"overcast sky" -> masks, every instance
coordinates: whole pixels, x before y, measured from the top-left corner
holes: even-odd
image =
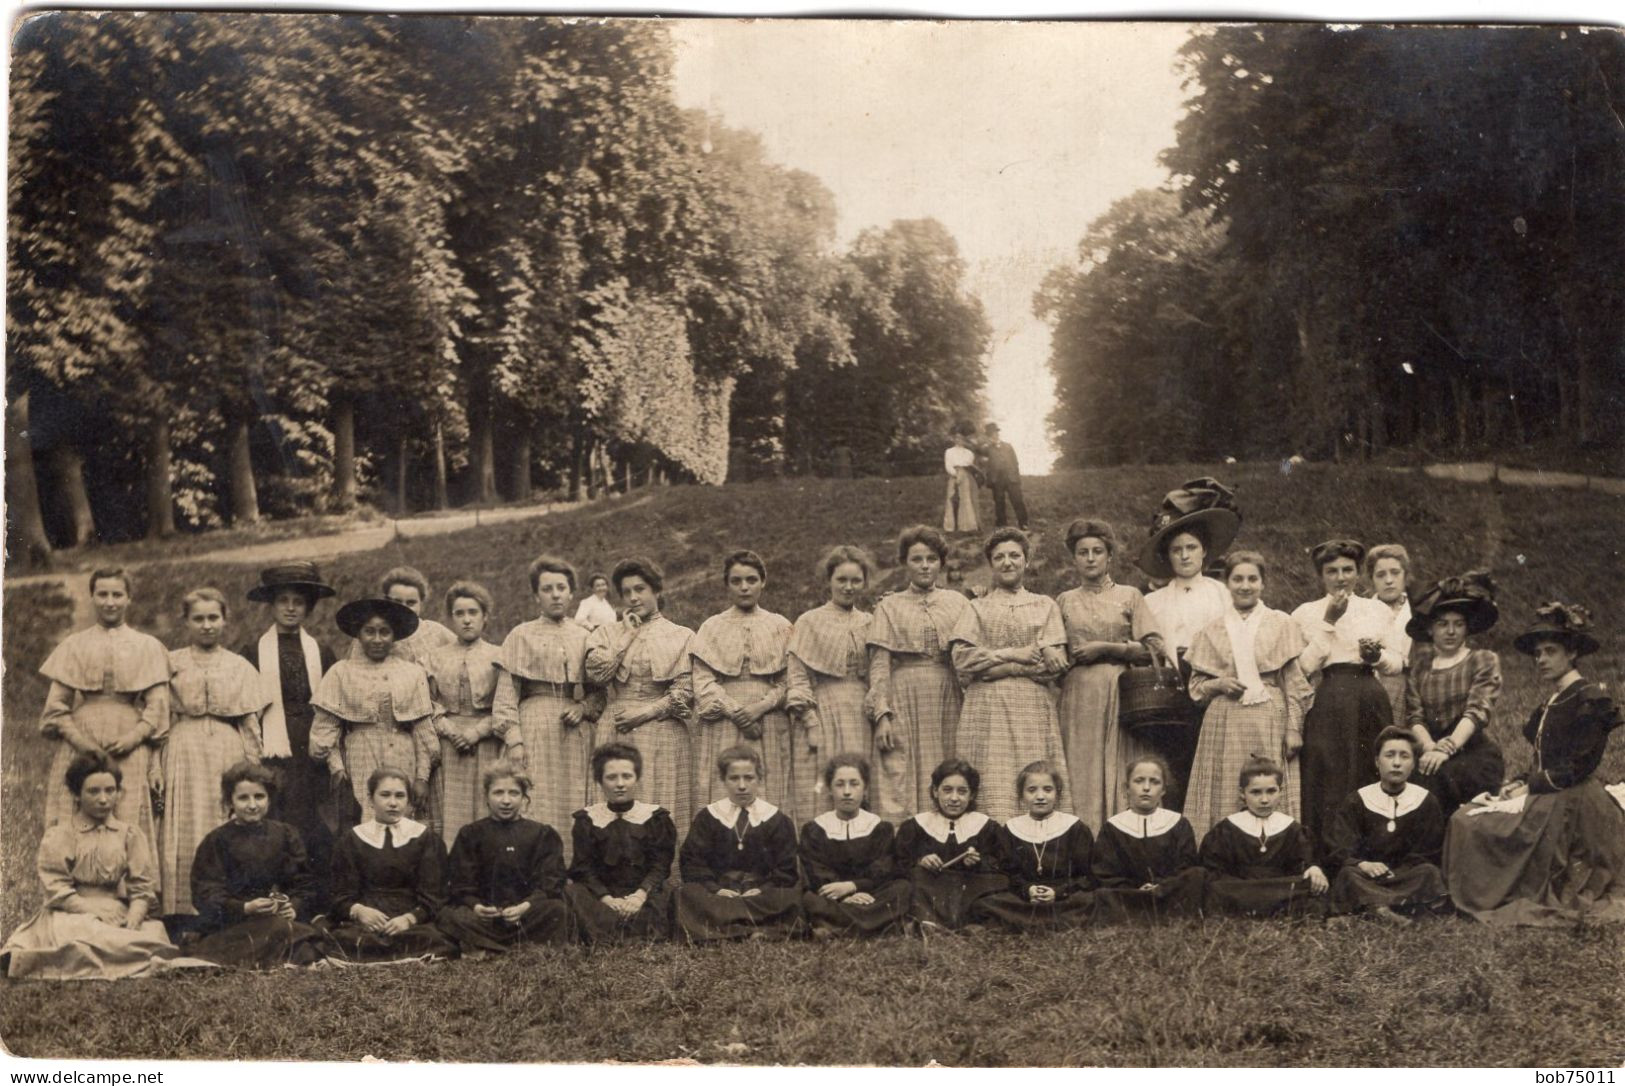
[[[842,247],[864,229],[902,218],[935,217],[954,234],[968,265],[969,286],[984,302],[994,333],[988,372],[991,413],[1031,474],[1048,470],[1052,456],[1044,424],[1051,398],[1048,328],[1031,314],[1031,298],[1050,267],[1073,258],[1086,225],[1121,195],[1166,181],[1156,154],[1171,144],[1184,97],[1173,61],[1190,28],[1182,24],[978,23],[716,19],[674,21],[678,99],[684,106],[709,108],[731,125],[760,132],[773,160],[817,174],[836,196]]]

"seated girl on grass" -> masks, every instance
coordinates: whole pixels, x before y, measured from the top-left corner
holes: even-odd
[[[1130,807],[1108,819],[1094,845],[1090,869],[1100,888],[1095,893],[1097,915],[1101,920],[1152,919],[1173,915],[1196,916],[1201,910],[1204,877],[1191,824],[1180,814],[1161,807],[1170,777],[1166,762],[1158,756],[1146,756],[1130,762],[1125,771]]]
[[[906,871],[913,890],[911,915],[925,933],[967,928],[972,904],[982,897],[1009,889],[1009,879],[1004,872],[1000,826],[974,807],[981,779],[977,768],[962,760],[950,758],[937,765],[931,776],[930,792],[935,810],[917,813],[897,830],[895,847],[898,871]]]
[[[1329,890],[1326,875],[1314,862],[1312,842],[1301,823],[1278,808],[1286,776],[1279,764],[1270,758],[1254,757],[1239,772],[1240,800],[1244,808],[1213,825],[1201,843],[1200,856],[1207,873],[1206,912],[1265,916],[1324,912],[1321,897]]]
[[[978,900],[972,908],[978,917],[1022,932],[1073,928],[1087,925],[1092,912],[1090,861],[1093,839],[1087,825],[1076,816],[1057,811],[1064,785],[1062,776],[1049,762],[1039,761],[1024,766],[1015,783],[1018,799],[1025,813],[1012,819],[1001,829],[1004,870],[1010,880],[1010,889]]]

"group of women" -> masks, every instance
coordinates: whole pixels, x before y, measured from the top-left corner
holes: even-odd
[[[1326,594],[1286,614],[1263,604],[1270,568],[1260,553],[1231,547],[1241,520],[1225,487],[1203,478],[1168,493],[1137,561],[1162,587],[1146,595],[1111,578],[1120,540],[1107,522],[1083,516],[1064,535],[1080,584],[1055,600],[1024,588],[1032,543],[1021,530],[999,529],[984,544],[993,585],[977,598],[938,585],[948,543],[930,526],[903,530],[896,551],[907,585],[860,609],[876,570],[860,547],[835,546],[817,568],[829,601],[791,621],[760,606],[768,569],[753,551],[729,553],[720,567],[731,605],[693,631],[662,615],[663,572],[646,557],[622,560],[607,578],[625,613],[604,602],[594,627],[570,617],[578,576],[566,561],[543,555],[528,570],[537,617],[514,627],[499,646],[483,638],[493,601],[484,586],[460,581],[443,593],[445,625],[420,614],[432,597],[423,575],[403,566],[335,615],[352,651],[337,663],[304,627],[331,589],[308,562],[266,570],[249,598],[269,605],[271,626],[238,654],[222,648],[229,601],[210,587],[184,597],[188,647],[172,652],[124,624],[131,578],[113,569],[90,578],[98,625],[67,637],[41,668],[51,685],[40,729],[58,743],[39,862],[47,906],[5,944],[11,975],[67,975],[121,968],[104,948],[84,949],[87,914],[137,941],[128,968],[187,960],[239,963],[495,951],[516,940],[658,934],[671,919],[690,940],[789,930],[882,932],[905,924],[1034,924],[1227,907],[1298,910],[1331,884],[1335,902],[1402,920],[1388,908],[1442,902],[1489,921],[1533,923],[1625,916],[1625,813],[1595,777],[1618,709],[1575,665],[1597,646],[1583,608],[1549,604],[1518,642],[1553,692],[1525,729],[1535,768],[1510,782],[1488,728],[1502,683],[1497,655],[1468,642],[1498,620],[1491,581],[1473,572],[1411,592],[1406,550],[1334,538],[1312,551]],[[1126,668],[1175,675],[1190,698],[1188,727],[1134,730],[1119,719]],[[1270,871],[1285,896],[1213,888]],[[1355,594],[1363,572],[1376,597]]]

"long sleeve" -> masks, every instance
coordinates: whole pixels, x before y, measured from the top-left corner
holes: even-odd
[[[1058,899],[1063,899],[1074,893],[1088,891],[1093,883],[1090,864],[1093,846],[1093,838],[1087,824],[1080,819],[1060,840],[1067,851],[1069,877],[1054,880],[1049,884],[1055,891]]]
[[[414,891],[418,904],[412,911],[419,923],[429,922],[445,905],[446,852],[440,833],[428,830],[417,839],[425,842],[419,853]]]
[[[1474,653],[1472,661],[1473,673],[1465,707],[1460,716],[1471,721],[1481,732],[1489,726],[1494,707],[1502,690],[1502,678],[1499,659],[1494,652],[1482,650]],[[1455,722],[1447,722],[1452,728]]]
[[[562,897],[566,877],[566,869],[563,856],[562,840],[553,828],[544,825],[540,840],[534,851],[529,876],[532,892],[526,899],[532,909],[539,908],[545,901]]]
[[[1283,859],[1291,865],[1291,874],[1302,876],[1311,866],[1315,866],[1315,858],[1313,844],[1307,831],[1300,822],[1287,832],[1293,833],[1293,839],[1287,846],[1287,851]]]
[[[223,854],[228,844],[223,834],[212,831],[200,844],[194,856],[191,872],[191,894],[193,903],[200,915],[216,924],[234,923],[242,919],[246,900],[233,896],[230,892],[225,862]]]
[[[1415,667],[1407,674],[1404,695],[1405,719],[1408,727],[1427,730],[1426,716],[1418,684],[1419,677],[1424,674],[1425,661],[1423,666]]]
[[[873,836],[882,839],[877,843],[874,853],[861,876],[853,880],[858,891],[869,893],[898,877],[893,854],[893,828],[890,823],[883,822],[873,830]]]
[[[1225,828],[1229,823],[1221,821],[1208,830],[1199,847],[1199,859],[1204,869],[1214,876],[1221,877],[1238,877],[1238,872],[1233,849],[1231,847],[1231,833]]]
[[[1279,670],[1277,678],[1284,695],[1287,715],[1287,736],[1302,745],[1304,722],[1313,703],[1314,691],[1302,669],[1298,658],[1288,660]]]
[[[130,900],[144,899],[155,905],[158,900],[158,887],[156,861],[145,833],[133,826],[127,826],[125,837],[127,868],[124,880],[124,887]]]
[[[154,685],[136,696],[136,703],[138,707],[142,724],[147,730],[146,741],[155,746],[161,745],[167,738],[170,729],[171,715],[169,686],[165,683]]]
[[[45,908],[70,913],[81,913],[89,911],[77,892],[77,885],[71,874],[71,859],[59,835],[48,830],[40,842],[36,855],[36,870],[43,886]]]
[[[434,766],[439,759],[439,742],[435,725],[437,716],[425,716],[413,722],[411,729],[413,742],[415,764],[414,781],[428,781]]]
[[[506,670],[498,669],[493,695],[491,718],[491,733],[502,738],[507,748],[523,744],[523,735],[519,723],[520,679]]]
[[[607,689],[601,686],[584,684],[584,693],[576,702],[583,712],[585,723],[595,723],[602,715],[607,704]]]
[[[701,810],[695,817],[689,833],[682,846],[680,856],[680,869],[683,882],[695,884],[714,894],[720,887],[719,873],[711,865],[711,855],[719,837],[720,823],[705,810]]]
[[[301,834],[290,826],[283,835],[283,879],[279,886],[288,897],[298,917],[306,916],[305,908],[314,888],[314,880],[309,859]]]
[[[1168,832],[1174,846],[1172,856],[1172,869],[1158,874],[1171,875],[1183,870],[1201,866],[1194,829],[1188,820],[1182,819]]]
[[[1133,864],[1122,848],[1119,834],[1111,827],[1107,825],[1096,839],[1091,854],[1090,866],[1096,880],[1101,885],[1107,887],[1138,887],[1146,881],[1145,877],[1133,869]]]
[[[261,762],[263,755],[263,745],[260,713],[248,713],[239,719],[238,727],[245,747],[245,755],[248,761],[256,763]]]
[[[677,848],[677,836],[675,824],[668,812],[662,810],[652,817],[649,824],[652,828],[648,848],[652,863],[639,887],[652,896],[664,884],[673,865]]]
[[[781,812],[776,814],[761,827],[767,834],[766,845],[773,865],[767,876],[767,885],[794,888],[801,884],[797,867],[797,852],[794,826],[786,815]]]
[[[1199,704],[1205,705],[1211,702],[1214,698],[1224,696],[1218,687],[1218,683],[1228,676],[1210,676],[1203,672],[1193,670],[1188,685],[1188,692],[1193,701]]]
[[[618,623],[600,626],[589,635],[582,668],[588,680],[601,686],[607,686],[616,678],[625,655],[637,636],[637,632]]]
[[[828,883],[843,881],[835,867],[829,838],[816,823],[810,822],[803,826],[798,847],[799,855],[808,888],[815,892]]]
[[[893,712],[890,700],[891,694],[892,655],[888,648],[871,645],[869,656],[869,682],[865,700],[866,713],[871,721],[876,723]]]
[[[703,721],[716,722],[728,717],[738,709],[738,705],[722,687],[714,670],[697,656],[691,659],[691,674],[697,715]]]
[[[1030,877],[1020,850],[1024,842],[1018,839],[1006,828],[1001,827],[1000,834],[1003,847],[1001,858],[1001,866],[1010,883],[1010,888],[1024,900],[1028,898],[1030,888],[1034,885],[1044,885]]]
[[[49,686],[39,724],[40,733],[43,737],[66,741],[81,749],[87,742],[74,720],[72,715],[75,692],[72,688],[60,682],[52,681]]]
[[[482,898],[481,861],[478,839],[479,831],[486,821],[482,819],[464,826],[457,834],[448,858],[448,900],[450,904],[468,907],[485,903]]]
[[[786,709],[794,714],[816,709],[817,702],[813,677],[807,666],[796,656],[792,654],[787,656],[787,661],[785,685],[786,691],[784,704]]]
[[[361,901],[362,882],[358,859],[356,839],[353,832],[345,832],[337,842],[332,851],[330,916],[340,922],[350,920],[350,909]]]
[[[951,657],[954,669],[962,684],[973,682],[981,674],[1005,662],[992,651],[964,641],[955,640],[951,646]]]
[[[342,722],[329,711],[316,707],[313,711],[312,725],[309,735],[309,755],[314,760],[327,762],[330,768],[342,768],[342,762],[339,757],[338,750],[343,731]]]
[[[1334,811],[1324,830],[1327,867],[1332,872],[1346,865],[1360,862],[1363,858],[1363,837],[1360,812],[1364,809],[1357,797],[1350,795]]]
[[[1537,744],[1536,765],[1527,778],[1530,791],[1537,794],[1559,791],[1581,783],[1594,774],[1600,765],[1607,747],[1610,733],[1622,724],[1619,708],[1600,686],[1588,685],[1578,696],[1578,703],[1572,718],[1559,729],[1548,725],[1549,732],[1543,736],[1539,729],[1541,710],[1537,710],[1525,732],[1531,742]]]
[[[1411,818],[1412,825],[1405,862],[1422,862],[1439,865],[1441,857],[1445,832],[1445,821],[1442,809],[1434,797],[1429,796]]]
[[[608,896],[610,891],[598,874],[601,860],[598,855],[597,840],[590,820],[579,812],[572,822],[572,861],[568,873],[569,880],[583,886],[596,898]]]
[[[1300,665],[1305,674],[1311,677],[1318,675],[1331,653],[1333,647],[1334,627],[1323,620],[1313,620],[1302,618],[1295,611],[1294,618],[1298,619],[1306,644],[1299,658]]]

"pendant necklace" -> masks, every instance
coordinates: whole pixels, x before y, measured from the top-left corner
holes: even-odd
[[[1027,842],[1035,857],[1038,874],[1042,875],[1044,871],[1044,860],[1047,850],[1048,838],[1044,838],[1040,843]],[[1043,826],[1038,820],[1034,821],[1039,833],[1043,833]]]
[[[1393,796],[1391,799],[1393,806],[1393,814],[1386,824],[1386,828],[1389,833],[1396,832],[1396,825],[1398,801],[1398,796]]]
[[[1263,853],[1267,852],[1267,822],[1263,819],[1259,819],[1259,852]]]

